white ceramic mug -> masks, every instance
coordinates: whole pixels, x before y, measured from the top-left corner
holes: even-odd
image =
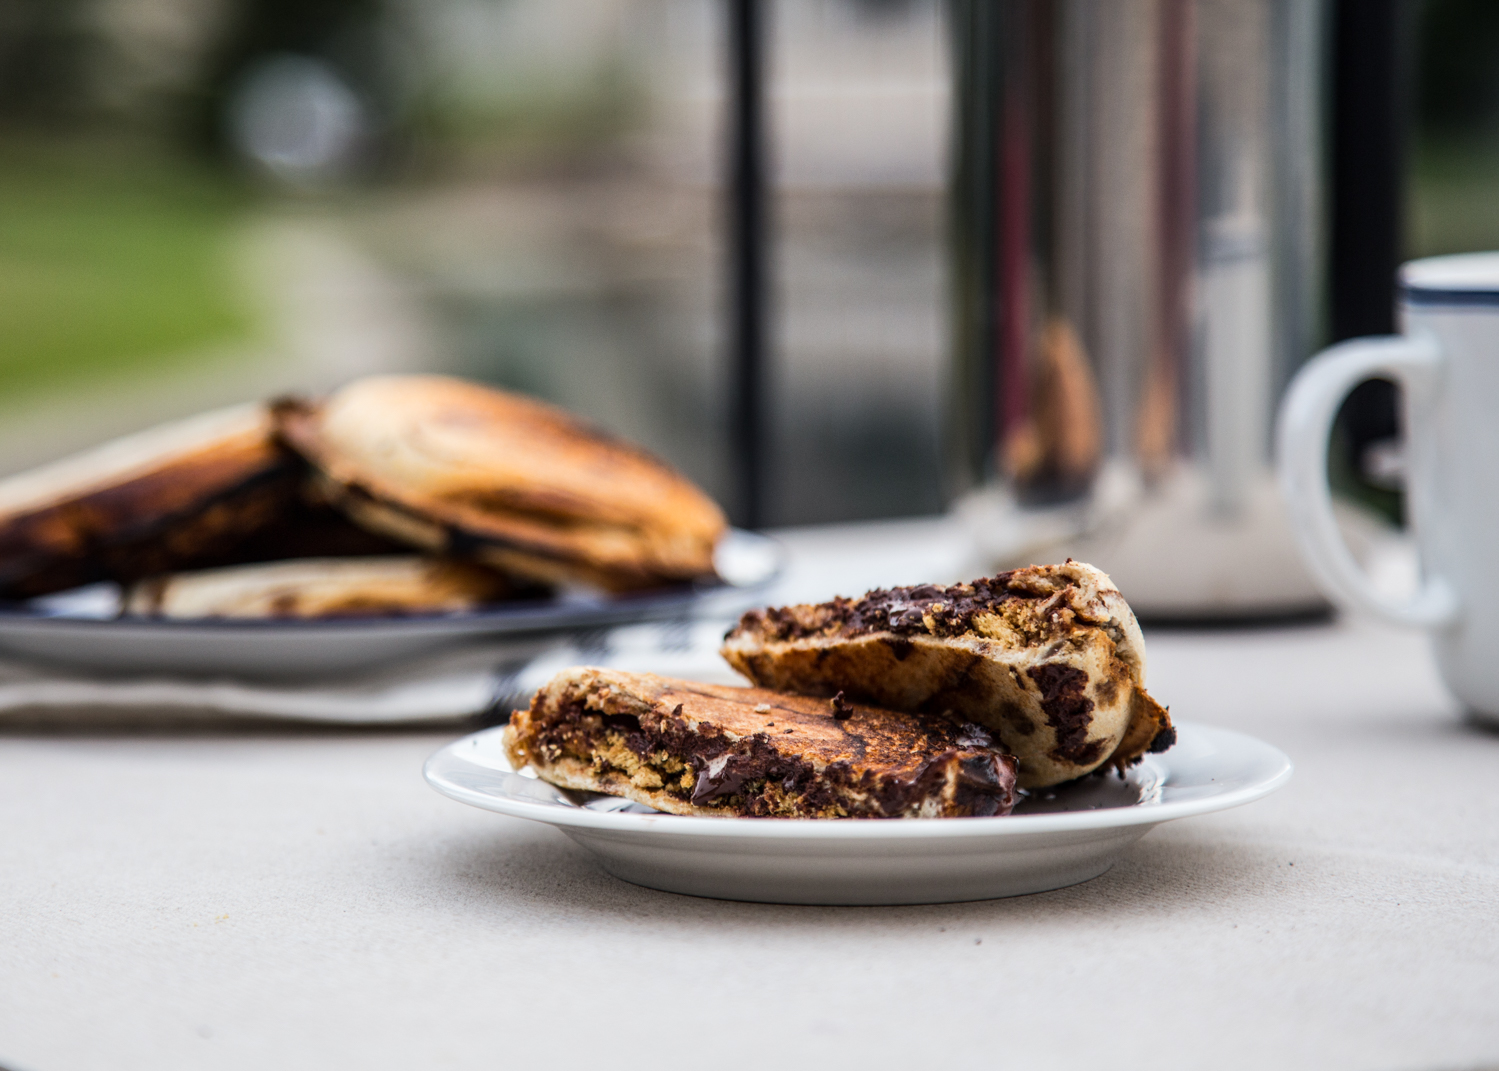
[[[1278,473],[1298,540],[1317,580],[1335,603],[1372,611],[1395,622],[1431,629],[1442,677],[1458,698],[1479,713],[1499,717],[1499,252],[1430,258],[1409,263],[1400,272],[1402,335],[1351,340],[1324,350],[1300,370],[1281,405],[1278,438]],[[1355,561],[1335,524],[1326,473],[1332,423],[1343,400],[1359,383],[1375,377],[1393,379],[1401,388],[1406,447],[1406,511],[1419,548],[1423,575],[1418,592],[1399,602],[1377,591]]]

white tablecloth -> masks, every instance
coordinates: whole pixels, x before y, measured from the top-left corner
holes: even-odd
[[[1003,901],[907,908],[807,908],[715,902],[638,889],[607,876],[560,832],[453,804],[422,783],[420,765],[443,735],[378,732],[14,733],[0,737],[0,1061],[15,1071],[199,1068],[888,1067],[1457,1069],[1499,1064],[1499,737],[1467,726],[1440,686],[1422,638],[1357,622],[1276,630],[1149,634],[1150,686],[1178,718],[1250,731],[1289,752],[1298,768],[1288,788],[1242,810],[1170,824],[1151,833],[1108,875],[1071,889]],[[961,570],[961,549],[940,525],[864,529],[862,550],[826,533],[800,533],[788,595],[857,589],[863,575],[897,583]]]

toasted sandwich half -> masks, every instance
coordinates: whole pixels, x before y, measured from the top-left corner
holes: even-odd
[[[1029,567],[949,587],[931,585],[870,591],[861,598],[750,611],[727,636],[721,652],[729,663],[757,686],[815,696],[844,695],[882,707],[915,713],[951,716],[985,725],[1019,761],[1019,785],[1025,788],[1048,787],[1108,766],[1123,770],[1149,751],[1162,751],[1176,740],[1167,712],[1145,690],[1145,643],[1133,613],[1107,576],[1092,566],[1068,560],[1067,564]]]
[[[301,467],[296,458],[275,442],[270,414],[263,406],[249,405],[211,412],[118,439],[79,454],[0,481],[0,597],[23,598],[101,580],[127,581],[222,556],[248,534],[276,525],[296,498]]]
[[[450,613],[468,611],[515,596],[516,587],[506,576],[470,563],[408,555],[346,558],[315,558],[242,565],[148,578],[128,588],[124,608],[129,615],[168,618],[292,619],[381,615]]]
[[[353,382],[321,402],[286,399],[275,406],[282,437],[312,465],[321,494],[361,525],[422,550],[468,557],[543,583],[583,582],[610,590],[633,590],[714,575],[713,549],[727,527],[719,507],[687,479],[637,447],[602,434],[560,409],[519,395],[440,376],[376,376]]]
[[[531,766],[542,779],[562,787],[622,796],[666,812],[684,815],[820,818],[898,818],[1006,815],[1017,802],[1014,762],[982,727],[943,717],[917,717],[843,701],[785,695],[761,689],[719,686],[582,666],[561,673],[538,691],[527,710],[515,711],[503,737],[514,767]]]

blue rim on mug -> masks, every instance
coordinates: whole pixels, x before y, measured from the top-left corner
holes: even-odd
[[[1404,305],[1415,307],[1499,307],[1499,251],[1448,255],[1411,261],[1401,268],[1399,279],[1401,301]]]

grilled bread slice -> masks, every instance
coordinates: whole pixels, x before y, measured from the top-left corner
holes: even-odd
[[[785,695],[760,689],[719,686],[582,666],[561,673],[536,693],[528,709],[514,712],[503,739],[514,767],[532,766],[541,778],[561,787],[615,794],[673,814],[769,817],[870,818],[1006,815],[1016,803],[1014,762],[982,727],[944,718],[918,717],[844,702]]]
[[[543,582],[585,582],[610,590],[636,589],[713,575],[713,548],[727,527],[720,509],[688,480],[636,447],[602,435],[561,410],[527,398],[454,379],[434,376],[384,376],[355,381],[319,404],[285,399],[275,407],[283,438],[312,464],[327,499],[362,525],[428,551],[458,554]]]
[[[101,580],[130,580],[212,558],[253,532],[274,524],[296,498],[301,464],[274,440],[272,417],[264,406],[250,405],[211,412],[112,441],[74,456],[0,481],[0,596],[22,598]]]
[[[1070,561],[1063,565],[1033,566],[950,587],[924,586],[871,591],[860,599],[750,611],[727,636],[721,654],[755,685],[818,697],[839,692],[886,708],[930,714],[948,713],[987,726],[1019,761],[1019,785],[1029,789],[1062,783],[1108,765],[1120,769],[1138,761],[1147,750],[1162,751],[1176,739],[1167,714],[1145,691],[1145,645],[1134,615],[1107,576],[1092,566]]]
[[[269,562],[152,578],[138,583],[126,593],[125,612],[130,615],[169,618],[311,618],[381,614],[428,614],[469,610],[513,596],[515,588],[504,576],[474,564],[411,556],[334,559],[330,558]]]

